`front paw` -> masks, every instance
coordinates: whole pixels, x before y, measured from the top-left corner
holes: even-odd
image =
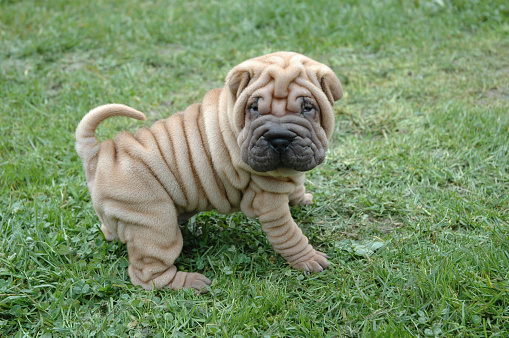
[[[289,201],[292,206],[299,205],[309,205],[313,204],[313,195],[310,193],[304,193],[300,198]]]
[[[118,236],[117,235],[112,233],[108,230],[104,224],[102,224],[101,227],[101,231],[103,232],[104,236],[107,241],[112,241],[118,238]]]
[[[310,257],[302,261],[297,262],[291,265],[292,267],[298,270],[302,270],[306,272],[321,272],[330,266],[330,262],[327,261],[328,256],[325,254],[314,249],[314,254]]]
[[[305,193],[303,197],[300,203],[300,204],[305,205],[309,205],[313,204],[313,195],[310,193]]]

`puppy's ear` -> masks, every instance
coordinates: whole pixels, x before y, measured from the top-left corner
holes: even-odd
[[[251,79],[251,75],[249,71],[245,70],[237,70],[239,71],[234,71],[227,79],[227,84],[232,94],[238,97],[244,89],[248,86],[249,82]]]
[[[340,82],[338,78],[332,71],[327,71],[321,78],[321,87],[323,91],[326,95],[332,106],[334,102],[342,98],[343,94],[343,90]]]

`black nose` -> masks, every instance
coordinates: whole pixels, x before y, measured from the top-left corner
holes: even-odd
[[[273,148],[279,152],[281,152],[285,150],[287,148],[291,141],[289,139],[285,138],[277,138],[269,140],[269,142]]]
[[[269,143],[276,151],[281,152],[285,150],[290,144],[292,142],[296,135],[295,133],[279,127],[274,127],[267,131],[264,135],[265,138]]]

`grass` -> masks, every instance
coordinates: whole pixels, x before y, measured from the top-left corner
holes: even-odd
[[[25,1],[0,1],[0,330],[0,337],[65,336],[322,336],[436,336],[503,337],[509,334],[509,6],[503,1],[299,1],[145,1]],[[103,241],[87,190],[81,163],[74,150],[73,129],[89,109],[108,102],[126,103],[148,113],[150,123],[199,101],[208,90],[221,85],[228,70],[242,60],[276,50],[295,50],[332,66],[344,85],[345,96],[336,106],[337,128],[325,163],[309,174],[307,186],[315,195],[315,205],[291,210],[313,244],[331,257],[332,267],[322,274],[305,275],[289,268],[272,250],[256,221],[239,214],[225,216],[212,212],[196,216],[184,229],[186,245],[178,264],[181,269],[203,272],[214,281],[209,294],[198,296],[187,290],[148,292],[131,285],[126,274],[127,256],[123,244]],[[102,139],[123,130],[135,130],[141,123],[120,118],[106,122],[100,130]]]

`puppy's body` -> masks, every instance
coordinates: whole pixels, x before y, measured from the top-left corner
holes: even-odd
[[[201,104],[191,105],[184,111],[157,122],[149,128],[142,128],[134,135],[125,132],[100,144],[94,136],[95,129],[103,119],[116,115],[144,119],[143,113],[122,105],[109,105],[98,107],[85,116],[77,129],[77,150],[84,163],[88,186],[95,209],[103,225],[102,229],[107,239],[118,238],[127,245],[130,263],[129,274],[132,282],[147,289],[169,287],[174,289],[192,287],[200,291],[211,281],[199,273],[178,272],[173,264],[182,250],[182,238],[178,224],[197,212],[213,209],[225,214],[240,210],[250,217],[258,217],[270,242],[279,253],[296,268],[311,271],[320,271],[329,265],[323,254],[313,249],[291,217],[288,204],[311,203],[311,195],[305,194],[303,170],[310,169],[322,161],[334,121],[332,103],[341,97],[341,85],[330,69],[301,55],[293,53],[277,53],[247,61],[234,68],[229,74],[224,88],[210,91]]]

